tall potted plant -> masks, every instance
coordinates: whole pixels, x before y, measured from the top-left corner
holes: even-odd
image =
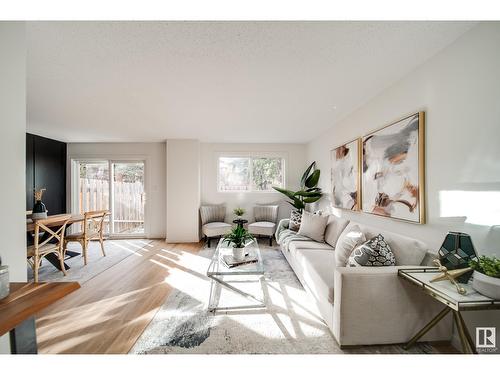
[[[313,203],[319,200],[323,196],[321,188],[317,187],[320,176],[320,170],[316,168],[316,163],[315,161],[311,163],[302,176],[300,183],[300,190],[296,191],[293,191],[273,186],[274,189],[288,197],[291,200],[287,201],[295,208],[292,211],[290,221],[290,229],[294,230],[298,230],[300,226],[302,213],[307,204]]]

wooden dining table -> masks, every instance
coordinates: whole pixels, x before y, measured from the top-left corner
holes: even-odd
[[[60,221],[51,222],[48,226],[56,228],[62,226],[65,221],[63,218],[69,214],[57,214],[59,215],[48,215],[47,218],[54,218],[61,217]],[[68,221],[67,226],[84,221],[84,215],[80,214],[70,214],[68,215],[72,215]],[[55,267],[60,270],[61,270],[60,262],[56,255],[52,253],[53,254],[48,254],[45,258]],[[27,233],[32,233],[35,229],[35,220],[27,219],[26,222],[26,229]],[[66,256],[71,257],[81,255],[81,253],[67,250]],[[65,262],[65,270],[71,269]]]

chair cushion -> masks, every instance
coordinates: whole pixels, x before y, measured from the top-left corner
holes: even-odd
[[[68,234],[63,237],[67,240],[71,240],[82,239],[84,235],[83,232],[78,232],[74,233]]]
[[[337,217],[331,214],[329,217],[328,223],[325,230],[325,242],[331,246],[335,248],[339,237],[349,222],[349,220]]]
[[[202,226],[202,233],[208,237],[213,237],[220,236],[226,234],[230,232],[232,228],[230,224],[222,222],[212,222],[206,224]]]
[[[333,304],[334,299],[334,279],[335,259],[334,252],[315,249],[296,249],[295,256],[296,263],[300,268],[300,272],[305,285],[319,301],[326,300]]]
[[[263,221],[259,221],[259,222],[252,223],[248,225],[248,231],[252,234],[271,236],[273,235],[275,230],[276,224],[272,222]]]
[[[277,219],[278,211],[278,205],[259,205],[254,207],[254,218],[256,222],[267,222],[276,223]]]
[[[302,216],[300,228],[297,234],[308,237],[315,241],[320,242],[324,242],[325,230],[328,220],[328,216],[316,215],[303,211]]]
[[[225,218],[226,211],[226,207],[223,205],[209,205],[205,206],[201,206],[200,211],[201,221],[203,225],[208,223],[217,222],[224,222]]]

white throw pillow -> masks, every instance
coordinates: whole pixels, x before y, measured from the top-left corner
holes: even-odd
[[[325,234],[325,242],[331,246],[335,248],[339,237],[350,221],[330,214],[328,223],[326,227]]]
[[[346,231],[345,229],[340,236],[335,247],[335,263],[338,267],[342,267],[346,266],[349,257],[356,246],[365,242],[366,238],[364,234],[358,225],[354,225]]]
[[[308,237],[315,241],[320,242],[324,242],[325,229],[328,221],[328,216],[316,215],[303,211],[300,228],[297,234]]]

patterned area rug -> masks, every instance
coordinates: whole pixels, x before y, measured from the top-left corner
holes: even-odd
[[[264,279],[252,279],[248,276],[231,279],[238,282],[238,287],[258,297],[262,296],[266,302],[266,308],[243,308],[213,313],[207,311],[211,280],[205,276],[207,268],[214,250],[205,248],[195,255],[173,250],[165,254],[178,265],[179,270],[166,280],[175,288],[130,352],[138,354],[322,354],[349,353],[434,353],[432,346],[424,344],[416,345],[411,351],[405,352],[400,345],[393,345],[362,347],[342,351],[339,347],[314,305],[277,247],[270,247],[260,243],[266,273]],[[248,305],[249,301],[223,287],[219,296],[219,306],[237,306]]]
[[[81,284],[87,281],[128,257],[134,255],[142,248],[150,244],[151,240],[133,239],[128,240],[105,240],[104,245],[106,256],[103,258],[99,242],[95,241],[90,241],[88,252],[88,264],[84,267],[83,257],[79,256],[68,258],[65,262],[70,268],[67,272],[68,276],[64,276],[62,272],[57,269],[44,258],[39,273],[39,281],[77,281]],[[68,243],[68,250],[81,253],[81,246],[77,243]],[[30,267],[28,267],[28,280],[33,282],[33,273]]]

